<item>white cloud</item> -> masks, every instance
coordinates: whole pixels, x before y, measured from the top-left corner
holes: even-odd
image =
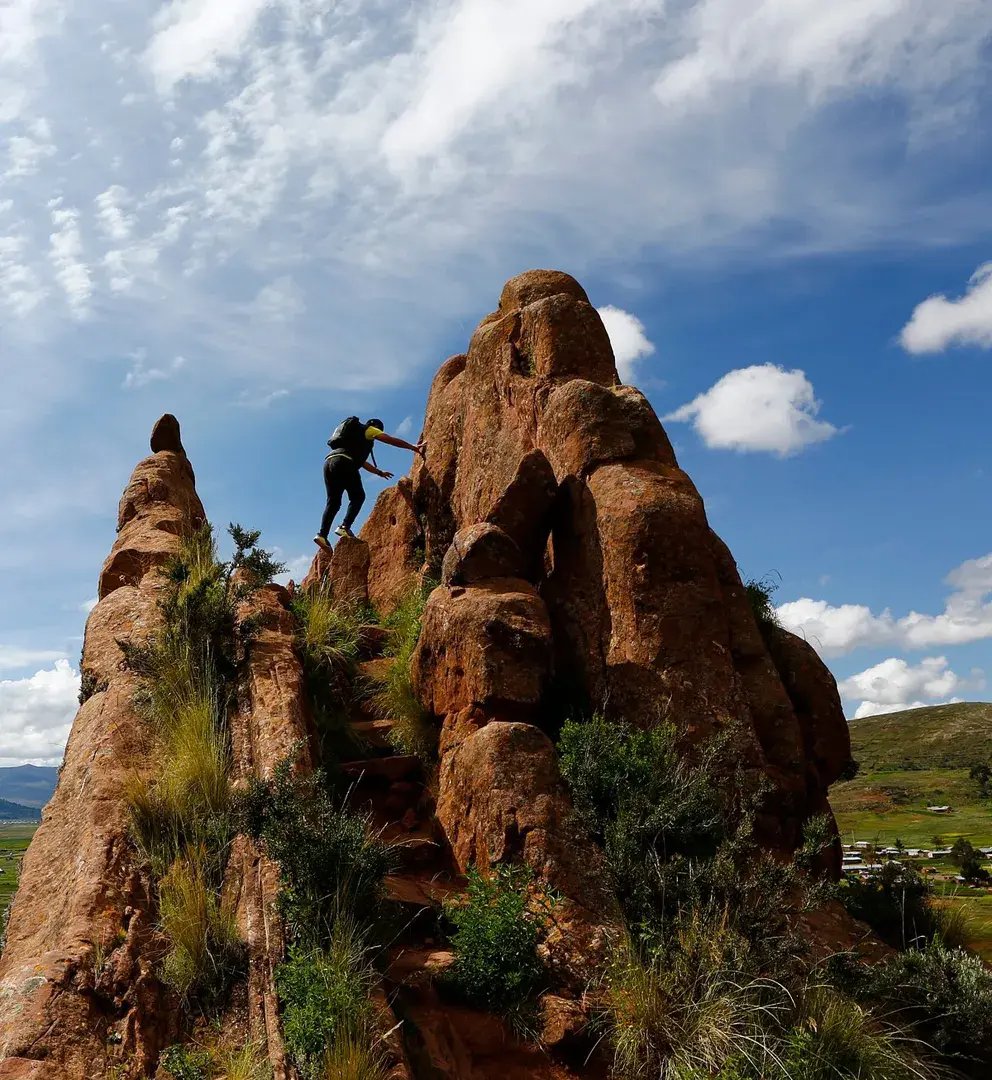
[[[261,393],[249,390],[242,391],[236,402],[237,406],[253,409],[266,409],[276,402],[286,398],[290,395],[290,391],[284,388],[280,388],[275,390]]]
[[[907,649],[920,649],[965,644],[992,637],[992,553],[982,557],[966,561],[952,571],[944,580],[952,588],[941,614],[929,615],[913,611],[897,619],[888,609],[876,615],[867,606],[854,604],[831,605],[824,601],[804,597],[781,605],[776,610],[780,620],[786,628],[806,638],[824,657],[839,656],[861,647],[896,646]]]
[[[839,689],[844,699],[860,702],[854,714],[856,718],[932,704],[961,700],[960,693],[983,690],[985,686],[984,672],[974,669],[968,677],[961,677],[950,668],[946,656],[927,657],[914,666],[901,658],[891,657],[840,682]]]
[[[7,146],[7,168],[0,176],[3,180],[8,181],[32,176],[38,172],[44,160],[55,155],[57,149],[51,140],[51,132],[47,121],[42,117],[29,122],[26,134],[14,135],[9,138]]]
[[[631,383],[635,376],[637,361],[655,352],[655,347],[646,335],[644,324],[634,315],[614,306],[606,306],[598,310],[608,333],[613,349],[620,378],[625,383]]]
[[[78,318],[87,315],[93,288],[90,271],[83,257],[83,248],[81,232],[79,226],[79,212],[75,209],[61,207],[61,200],[57,200],[51,211],[51,221],[56,230],[50,234],[50,256],[57,280],[63,290],[71,312]]]
[[[126,373],[122,386],[126,389],[139,389],[153,382],[166,380],[173,377],[186,366],[186,358],[182,356],[176,356],[167,364],[161,367],[148,367],[147,362],[147,354],[145,350],[138,350],[131,356],[132,364],[131,370]]]
[[[278,559],[285,561],[287,568],[282,574],[276,576],[274,580],[285,587],[291,579],[298,585],[308,571],[313,560],[313,554],[306,554],[287,559],[285,559],[282,552],[277,549],[274,553]]]
[[[59,651],[27,649],[19,647],[0,644],[0,671],[11,671],[58,659],[64,655]]]
[[[224,0],[223,4],[211,0],[173,0],[155,16],[156,32],[148,48],[145,58],[160,88],[170,92],[177,83],[186,78],[206,78],[215,74],[221,62],[237,55],[254,30],[256,21],[267,7],[272,6],[271,0]]]
[[[307,310],[303,290],[289,276],[282,276],[259,290],[252,305],[252,314],[261,319],[276,323],[284,323],[291,322]]]
[[[992,261],[979,266],[969,279],[968,288],[963,298],[952,300],[943,295],[934,295],[921,302],[914,310],[910,320],[901,332],[900,341],[904,349],[913,354],[941,352],[954,345],[971,345],[983,348],[992,348]]]
[[[129,194],[123,186],[114,184],[96,197],[97,214],[105,234],[113,241],[120,242],[127,240],[130,236],[134,226],[134,219],[125,212],[124,208]]]
[[[92,597],[79,604],[78,610],[88,615],[96,606],[98,602],[98,597]]]
[[[406,439],[413,434],[414,425],[415,421],[412,415],[405,417],[396,427],[395,434]]]
[[[28,762],[53,766],[60,763],[77,704],[80,681],[78,672],[72,669],[68,660],[63,658],[56,661],[52,668],[40,670],[30,677],[14,680],[0,680],[0,716],[4,717],[0,730],[0,765],[14,765]]]
[[[789,371],[768,363],[731,371],[707,391],[665,418],[671,421],[692,422],[698,434],[709,448],[772,452],[784,457],[836,435],[839,430],[831,424],[817,419],[820,405],[804,372],[796,370]]]

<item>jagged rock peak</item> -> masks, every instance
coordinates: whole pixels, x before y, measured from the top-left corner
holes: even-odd
[[[181,439],[180,425],[178,419],[173,415],[168,413],[160,417],[153,427],[150,442],[150,446],[153,453],[168,451],[186,455]]]

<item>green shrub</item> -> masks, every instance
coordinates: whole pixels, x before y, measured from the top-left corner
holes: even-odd
[[[781,628],[781,624],[776,612],[772,598],[779,586],[768,578],[767,574],[765,578],[748,580],[745,584],[745,590],[752,612],[760,630],[764,633]]]
[[[169,950],[162,964],[162,980],[175,989],[186,1002],[195,999],[208,1002],[216,999],[239,970],[244,957],[243,945],[238,938],[233,911],[218,899],[216,890],[209,881],[204,866],[207,859],[206,851],[192,852],[189,857],[177,860],[160,882],[160,919],[162,929],[169,941]]]
[[[933,942],[924,949],[904,952],[881,964],[855,974],[855,989],[862,1000],[884,1002],[949,1064],[961,1072],[978,1080],[992,1075],[992,973],[977,956]]]
[[[287,1049],[301,1073],[310,1080],[323,1076],[325,1057],[341,1040],[358,1039],[370,1029],[370,995],[376,980],[363,943],[353,921],[342,917],[336,922],[326,951],[313,947],[293,946],[287,958],[276,970],[276,984],[282,1010],[283,1033]]]
[[[160,1064],[174,1080],[211,1080],[213,1064],[211,1054],[206,1049],[179,1045],[175,1045],[166,1049],[161,1055]]]
[[[448,986],[457,994],[474,1006],[501,1013],[524,1009],[541,984],[545,972],[536,951],[543,919],[533,911],[529,898],[530,870],[521,867],[499,866],[485,878],[475,869],[469,870],[465,900],[445,905],[445,912],[455,927],[451,940],[456,959],[447,977]]]
[[[314,944],[327,940],[339,912],[359,912],[371,916],[381,899],[383,878],[393,868],[394,858],[391,848],[372,834],[369,817],[338,806],[326,788],[322,775],[294,776],[290,758],[279,764],[271,781],[253,780],[240,801],[239,818],[244,832],[263,841],[267,852],[280,866],[279,907],[291,931],[299,940]]]
[[[418,584],[407,595],[384,623],[390,633],[383,655],[391,661],[385,673],[372,684],[369,696],[373,709],[379,717],[393,721],[389,740],[402,752],[415,755],[430,764],[437,759],[438,734],[429,714],[422,706],[414,691],[411,676],[411,661],[417,645],[427,592]]]
[[[840,894],[846,907],[853,916],[869,924],[884,941],[893,947],[903,949],[921,945],[931,941],[939,932],[944,918],[936,906],[932,887],[915,868],[889,861],[874,878],[849,879]]]

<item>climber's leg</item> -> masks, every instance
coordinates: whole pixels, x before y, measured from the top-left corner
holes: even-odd
[[[342,455],[330,455],[324,462],[324,477],[327,499],[318,536],[326,542],[334,519],[340,508],[343,495],[348,486],[348,474],[355,469],[352,462]]]
[[[352,465],[351,472],[347,479],[346,489],[349,499],[348,509],[342,525],[345,530],[350,532],[356,518],[364,503],[366,495],[358,468]]]

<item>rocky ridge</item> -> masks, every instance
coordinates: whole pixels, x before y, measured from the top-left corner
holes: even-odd
[[[581,286],[566,274],[536,270],[511,280],[463,354],[444,363],[431,386],[425,420],[426,460],[378,498],[360,537],[316,558],[302,589],[326,580],[338,604],[370,603],[386,616],[414,583],[433,582],[411,668],[416,695],[439,727],[439,760],[433,785],[417,759],[386,751],[389,721],[356,707],[349,721],[372,751],[341,766],[354,780],[352,799],[402,851],[402,868],[386,882],[390,898],[410,910],[409,928],[383,970],[382,1007],[395,1019],[391,1075],[457,1077],[594,1075],[596,1066],[571,1052],[582,998],[618,918],[597,847],[578,829],[558,766],[553,738],[563,702],[646,726],[671,722],[690,745],[714,732],[731,732],[741,760],[771,786],[759,826],[764,843],[787,853],[797,846],[804,821],[830,811],[826,792],[851,758],[847,730],[833,678],[806,643],[783,631],[760,632],[730,551],[709,528],[701,498],[678,464],[661,424],[643,394],[619,383],[608,336]],[[133,703],[136,686],[117,642],[142,640],[156,627],[160,567],[204,517],[175,419],[165,416],[152,434],[152,456],[138,464],[121,501],[116,541],[100,576],[100,601],[89,617],[82,663],[84,694],[57,790],[27,857],[0,964],[0,1080],[152,1075],[161,1050],[175,1037],[174,1002],[155,974],[161,952],[153,887],[129,840],[123,789],[126,772],[150,763]],[[561,898],[541,950],[557,988],[543,1003],[544,1050],[522,1042],[498,1019],[441,1000],[433,977],[451,961],[419,913],[462,888],[467,869],[523,862]],[[318,753],[287,590],[271,585],[257,593],[243,612],[259,627],[230,722],[233,782],[268,776],[292,750],[302,771],[313,768]],[[283,1045],[273,973],[284,946],[274,904],[278,871],[252,841],[238,837],[227,875],[250,960],[240,1006],[227,1020],[264,1049],[277,1078],[295,1075]],[[379,663],[373,634],[364,648],[365,667]]]

